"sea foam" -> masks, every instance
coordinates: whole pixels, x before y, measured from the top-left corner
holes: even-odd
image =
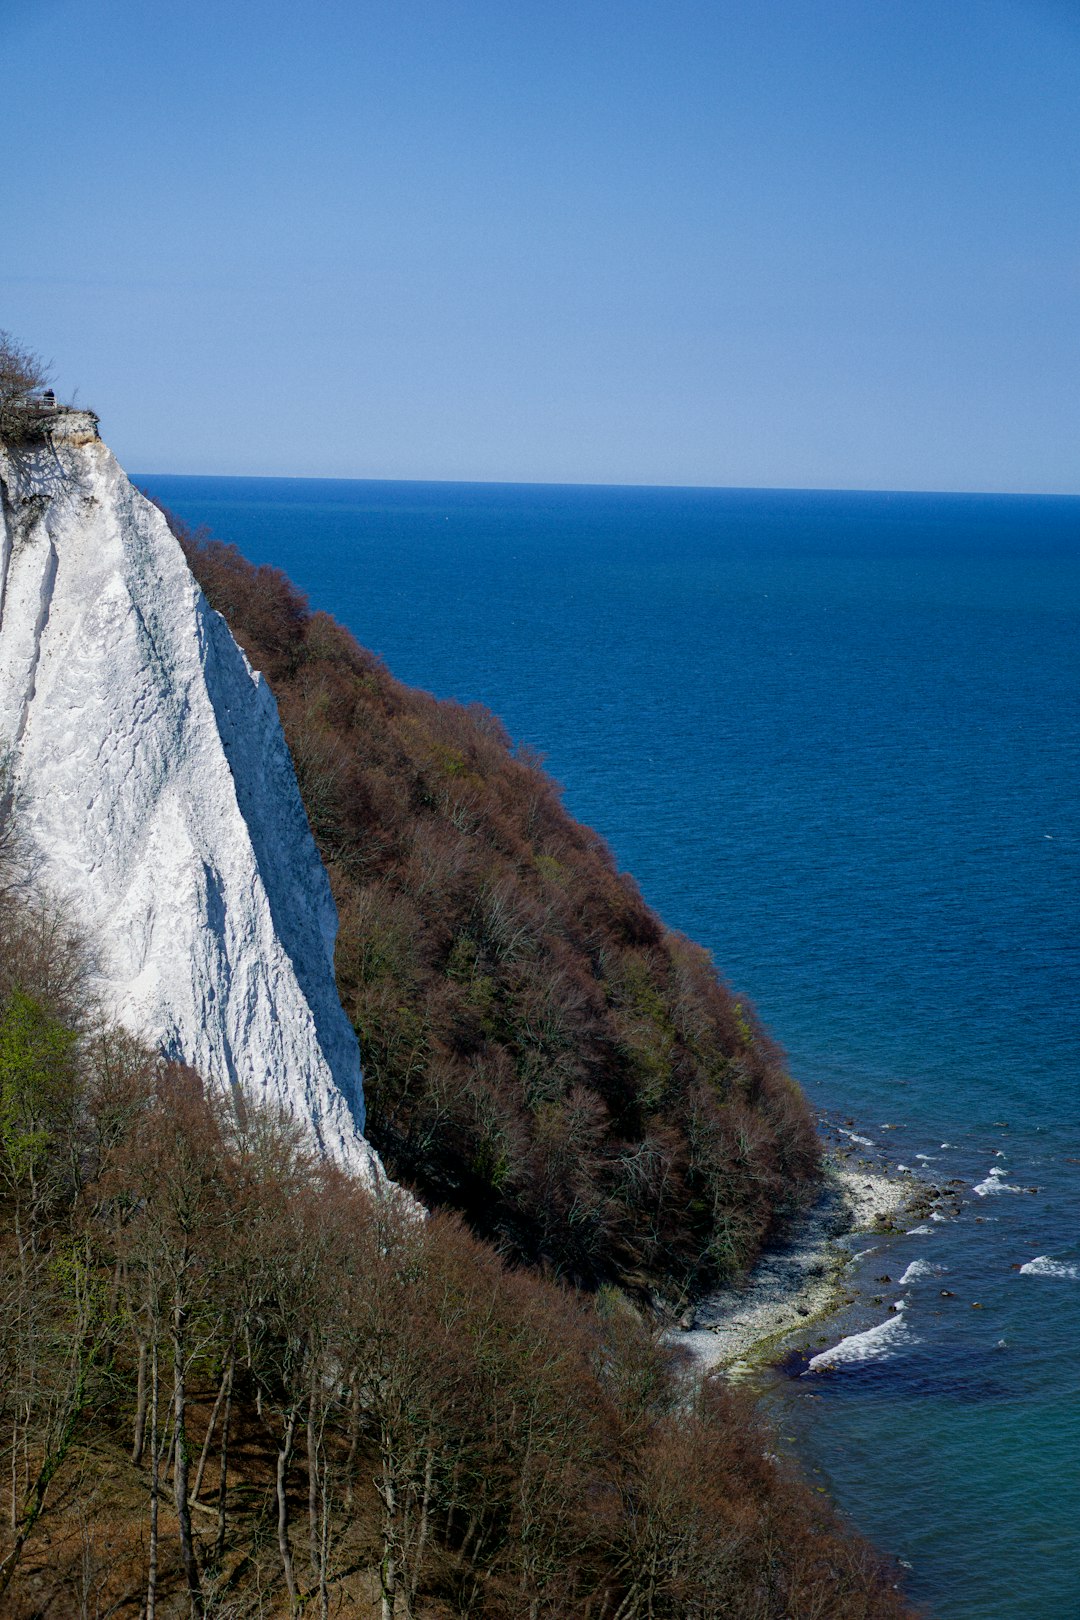
[[[873,1141],[866,1137],[849,1130],[839,1127],[840,1133],[848,1137],[853,1143],[870,1147],[875,1145]]]
[[[904,1286],[923,1277],[936,1276],[941,1275],[947,1268],[932,1263],[923,1259],[916,1259],[910,1263],[899,1279],[899,1285]]]
[[[901,1343],[912,1339],[903,1317],[905,1306],[903,1301],[897,1301],[894,1316],[863,1332],[847,1336],[835,1346],[814,1356],[808,1363],[807,1372],[824,1371],[843,1365],[852,1365],[886,1359],[893,1354]]]
[[[1080,1280],[1080,1267],[1057,1261],[1048,1256],[1038,1256],[1018,1268],[1021,1274],[1049,1276],[1074,1280]]]
[[[973,1191],[980,1197],[1003,1192],[1019,1193],[1023,1190],[1007,1184],[1003,1179],[1008,1173],[1004,1170],[996,1166],[991,1168],[986,1179],[973,1186]]]

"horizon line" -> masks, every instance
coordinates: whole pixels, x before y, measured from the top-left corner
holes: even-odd
[[[631,482],[608,480],[401,477],[310,474],[198,473],[157,470],[130,473],[131,479],[178,478],[287,482],[439,485],[451,487],[533,488],[589,490],[664,490],[708,493],[779,494],[801,495],[826,494],[895,496],[946,496],[988,498],[1080,500],[1080,491],[906,488],[830,485],[762,485]]]

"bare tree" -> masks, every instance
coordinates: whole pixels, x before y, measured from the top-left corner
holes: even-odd
[[[34,394],[45,387],[50,377],[50,366],[31,350],[19,344],[10,333],[0,330],[0,438],[18,439],[25,436],[32,419],[27,407],[32,405]]]
[[[173,1495],[192,1620],[203,1614],[204,1598],[196,1542],[191,1523],[188,1377],[192,1367],[220,1335],[212,1304],[215,1250],[226,1223],[222,1178],[225,1150],[223,1136],[224,1103],[192,1072],[175,1063],[161,1066],[155,1108],[142,1115],[116,1159],[114,1193],[128,1199],[133,1212],[124,1230],[128,1274],[142,1288],[145,1304],[135,1321],[141,1361],[144,1343],[149,1345],[151,1382],[151,1529],[157,1512],[159,1447],[156,1416],[160,1376],[159,1347],[171,1352]],[[140,1403],[133,1454],[140,1450],[145,1398]]]

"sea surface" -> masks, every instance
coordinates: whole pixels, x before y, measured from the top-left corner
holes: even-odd
[[[539,747],[575,815],[600,829],[666,920],[709,946],[726,978],[751,996],[834,1135],[864,1154],[956,1186],[960,1213],[901,1238],[864,1242],[858,1303],[766,1384],[765,1398],[784,1439],[860,1528],[907,1565],[908,1591],[941,1620],[1069,1620],[1080,1615],[1080,1019],[1078,1013],[1080,650],[1080,498],[1058,498],[144,477],[138,481],[192,525],[206,524],[254,560],[278,565],[410,683],[496,710],[514,738]],[[846,1335],[845,1358],[829,1373],[808,1362]]]

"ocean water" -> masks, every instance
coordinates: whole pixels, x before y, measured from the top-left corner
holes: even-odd
[[[864,1241],[854,1307],[764,1387],[782,1436],[861,1529],[906,1564],[909,1592],[943,1620],[1063,1620],[1080,1615],[1080,1026],[1077,979],[1080,878],[1080,499],[145,477],[138,481],[192,524],[205,523],[256,561],[277,564],[410,683],[494,708],[515,738],[539,747],[575,815],[599,828],[666,920],[709,946],[726,977],[753,999],[834,1136],[867,1155],[956,1185],[960,1213],[902,1238]],[[846,1339],[832,1371],[811,1359]]]

